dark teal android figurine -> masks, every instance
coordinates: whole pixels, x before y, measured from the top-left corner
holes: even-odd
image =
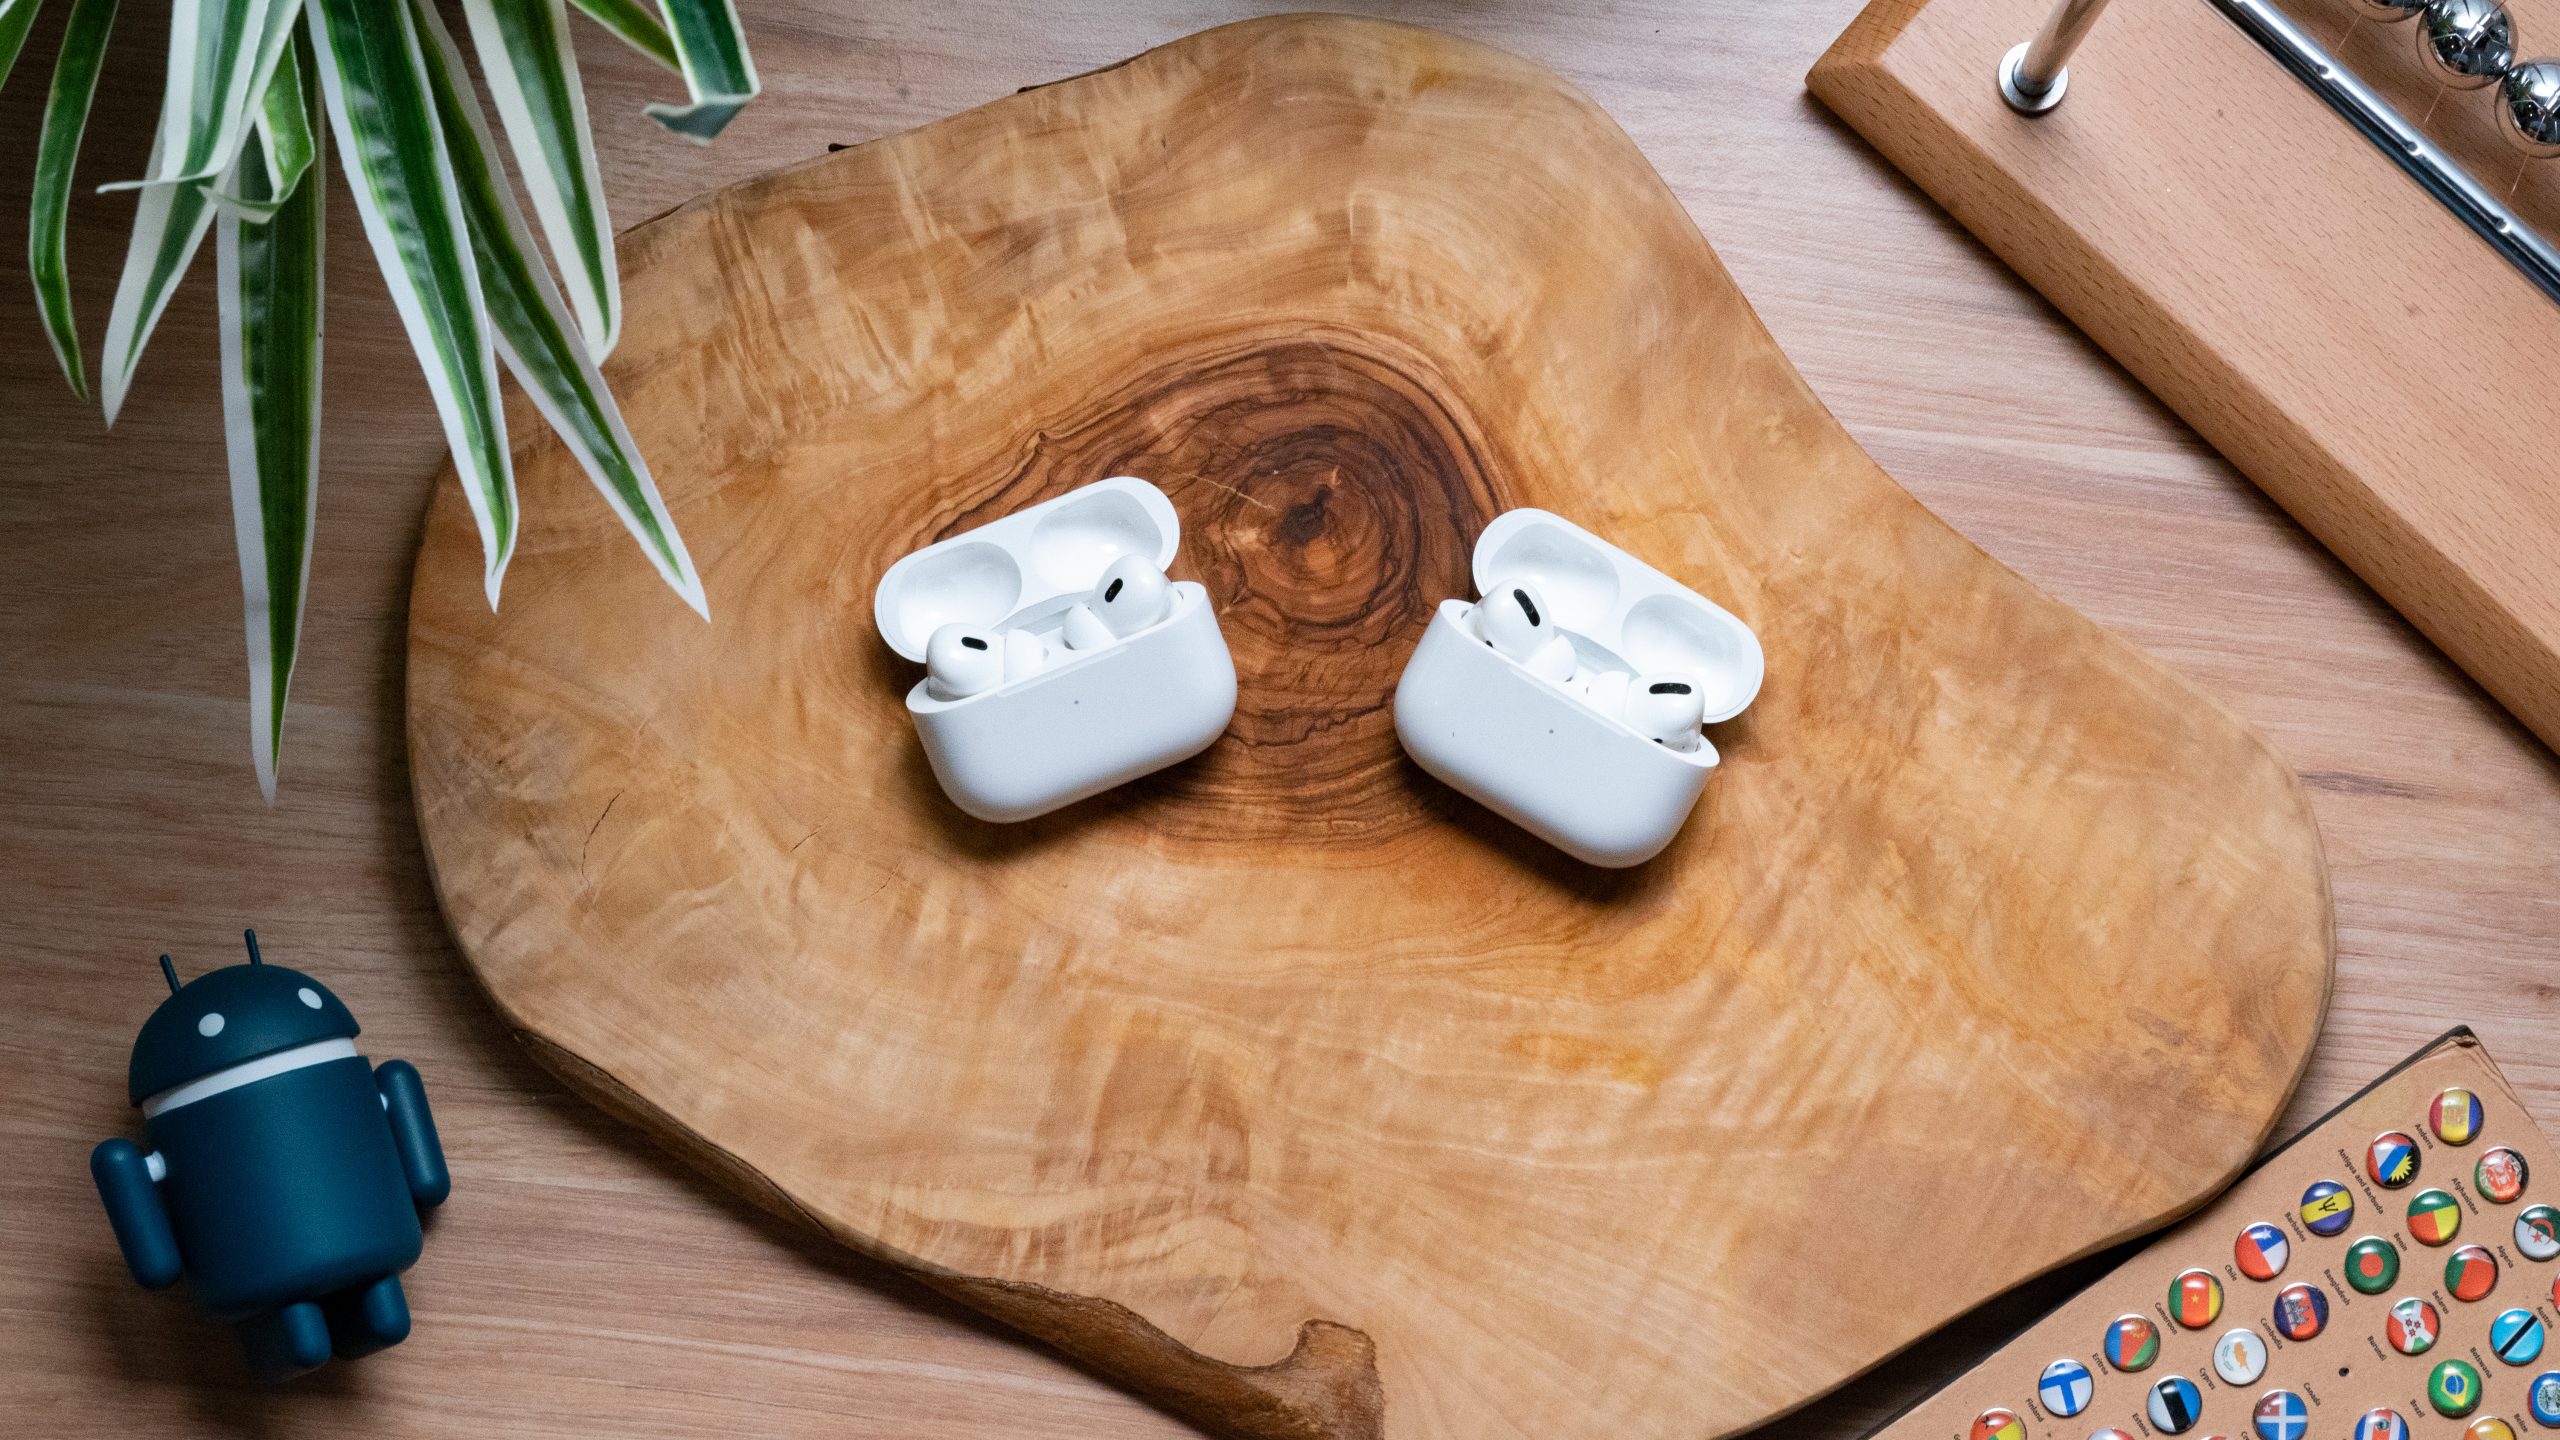
[[[149,1151],[123,1138],[104,1141],[91,1153],[92,1174],[128,1267],[140,1285],[157,1289],[185,1276],[202,1308],[240,1329],[253,1369],[275,1380],[396,1344],[408,1335],[411,1320],[398,1276],[422,1254],[421,1211],[445,1200],[450,1181],[418,1071],[403,1060],[370,1067],[353,1045],[360,1028],[346,1007],[319,982],[288,968],[262,965],[254,932],[246,932],[249,963],[214,970],[182,986],[167,955],[159,962],[172,993],[145,1022],[132,1049],[129,1098],[142,1111]]]

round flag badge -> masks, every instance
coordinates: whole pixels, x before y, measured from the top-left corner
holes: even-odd
[[[2481,1400],[2481,1378],[2478,1371],[2466,1361],[2451,1359],[2438,1363],[2429,1375],[2428,1402],[2442,1415],[2448,1418],[2461,1418],[2476,1409]]]
[[[2498,1278],[2498,1263],[2489,1251],[2477,1245],[2467,1245],[2457,1249],[2448,1260],[2445,1272],[2445,1287],[2458,1301],[2477,1301],[2490,1293]]]
[[[2266,1342],[2251,1328],[2239,1327],[2228,1330],[2215,1345],[2213,1361],[2216,1373],[2227,1384],[2237,1386],[2251,1384],[2264,1373],[2268,1356]]]
[[[2274,1322],[2280,1334],[2292,1341],[2305,1341],[2317,1336],[2324,1327],[2328,1316],[2328,1304],[2324,1292],[2311,1285],[2298,1283],[2287,1287],[2275,1297]]]
[[[2392,1303],[2385,1326],[2386,1338],[2395,1350],[2405,1355],[2414,1356],[2422,1354],[2433,1347],[2440,1332],[2440,1318],[2434,1306],[2426,1300],[2412,1296]]]
[[[1984,1410],[1975,1422],[1971,1431],[1971,1440],[2024,1440],[2025,1431],[2019,1415],[2002,1407]]]
[[[2300,1201],[2299,1217],[2306,1229],[2318,1236],[2334,1236],[2346,1228],[2354,1212],[2353,1194],[2337,1181],[2321,1180],[2307,1188]]]
[[[2347,1283],[2360,1294],[2377,1295],[2390,1288],[2398,1277],[2401,1263],[2398,1248],[2390,1240],[2377,1236],[2366,1236],[2354,1242],[2346,1253],[2343,1268]]]
[[[2181,1434],[2194,1427],[2200,1415],[2200,1391],[2192,1381],[2182,1376],[2170,1375],[2155,1383],[2150,1390],[2146,1404],[2147,1415],[2153,1428],[2160,1433],[2171,1435]]]
[[[2504,1311],[2493,1320],[2490,1332],[2491,1350],[2498,1360],[2507,1365],[2518,1366],[2529,1364],[2539,1358],[2544,1349],[2546,1333],[2543,1321],[2531,1310],[2516,1308]]]
[[[2395,1130],[2384,1132],[2369,1144],[2366,1160],[2366,1173],[2376,1185],[2386,1189],[2398,1189],[2410,1183],[2418,1173],[2419,1157],[2416,1142],[2412,1136]]]
[[[2091,1433],[2089,1440],[2134,1440],[2131,1436],[2119,1429],[2111,1427],[2103,1427]]]
[[[2548,1260],[2560,1255],[2560,1210],[2548,1205],[2537,1204],[2522,1211],[2514,1223],[2514,1237],[2518,1250],[2528,1258],[2537,1261]]]
[[[2369,1411],[2359,1418],[2354,1428],[2354,1440],[2408,1440],[2408,1426],[2393,1408],[2384,1407]]]
[[[2449,1145],[2459,1146],[2468,1143],[2480,1133],[2483,1121],[2482,1105],[2475,1093],[2463,1087],[2451,1087],[2442,1092],[2429,1104],[2428,1124],[2438,1138]]]
[[[2474,1421],[2465,1431],[2465,1440],[2516,1440],[2516,1431],[2502,1417],[2488,1416]]]
[[[2244,1227],[2235,1241],[2235,1262],[2240,1271],[2251,1279],[2259,1281],[2271,1280],[2283,1271],[2289,1257],[2289,1242],[2281,1228],[2260,1221]],[[2554,1212],[2552,1218],[2556,1246],[2560,1244],[2560,1212]]]
[[[2500,1146],[2485,1151],[2475,1165],[2474,1176],[2475,1188],[2482,1197],[2498,1204],[2511,1203],[2520,1197],[2526,1187],[2529,1171],[2523,1156],[2511,1148]]]
[[[2529,1413],[2537,1424],[2547,1428],[2560,1428],[2560,1371],[2540,1373],[2532,1382],[2528,1392]]]
[[[2108,1362],[2118,1370],[2129,1373],[2146,1369],[2157,1358],[2159,1347],[2159,1332],[2149,1319],[2138,1314],[2126,1314],[2111,1323],[2104,1339],[2104,1354]]]
[[[2179,1274],[2168,1289],[2167,1307],[2171,1317],[2184,1329],[2200,1329],[2213,1323],[2221,1313],[2224,1295],[2221,1283],[2210,1271],[2194,1267]]]
[[[2408,1224],[2411,1234],[2423,1244],[2437,1246],[2449,1242],[2460,1229],[2461,1211],[2458,1201],[2447,1191],[2432,1188],[2420,1192],[2410,1202],[2407,1213]]]
[[[2268,1392],[2259,1399],[2253,1413],[2253,1428],[2260,1440],[2302,1440],[2308,1428],[2308,1407],[2300,1395],[2290,1390],[2276,1389]]]
[[[2045,1367],[2039,1382],[2038,1399],[2048,1412],[2058,1417],[2067,1418],[2077,1415],[2088,1407],[2094,1388],[2094,1379],[2088,1368],[2076,1359],[2062,1358]]]

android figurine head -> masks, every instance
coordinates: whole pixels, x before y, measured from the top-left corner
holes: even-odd
[[[143,1025],[134,1043],[129,1069],[129,1101],[149,1115],[313,1060],[352,1056],[359,1025],[341,1001],[315,979],[286,967],[263,965],[253,936],[249,938],[250,963],[217,969],[180,986],[168,957],[162,957],[163,972],[172,992]]]

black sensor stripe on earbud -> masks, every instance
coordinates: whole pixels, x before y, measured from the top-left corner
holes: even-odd
[[[1657,682],[1649,687],[1649,693],[1659,695],[1670,694],[1683,695],[1691,693],[1691,686],[1683,682],[1672,681],[1668,682]]]
[[[1534,602],[1525,590],[1514,588],[1513,595],[1531,625],[1535,626],[1541,624],[1541,617]]]
[[[989,643],[984,639],[975,635],[963,636],[960,642],[964,647],[981,651],[989,649]]]
[[[1125,582],[1116,577],[1104,591],[1101,598],[1104,603],[1115,602]]]

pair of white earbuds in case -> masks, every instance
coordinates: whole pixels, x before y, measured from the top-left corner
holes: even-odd
[[[963,623],[950,623],[935,629],[926,646],[927,690],[934,698],[947,701],[967,698],[1038,673],[1053,662],[1049,646],[1042,637],[1021,626],[1001,631]],[[1069,653],[1102,650],[1161,621],[1171,608],[1171,590],[1164,573],[1144,558],[1130,553],[1106,567],[1092,592],[1066,610],[1059,637]]]
[[[1694,752],[1703,741],[1704,696],[1695,678],[1674,671],[1636,675],[1608,669],[1584,670],[1572,640],[1558,628],[1538,586],[1524,579],[1498,583],[1476,606],[1471,618],[1476,635],[1492,648],[1658,744],[1682,753]]]

